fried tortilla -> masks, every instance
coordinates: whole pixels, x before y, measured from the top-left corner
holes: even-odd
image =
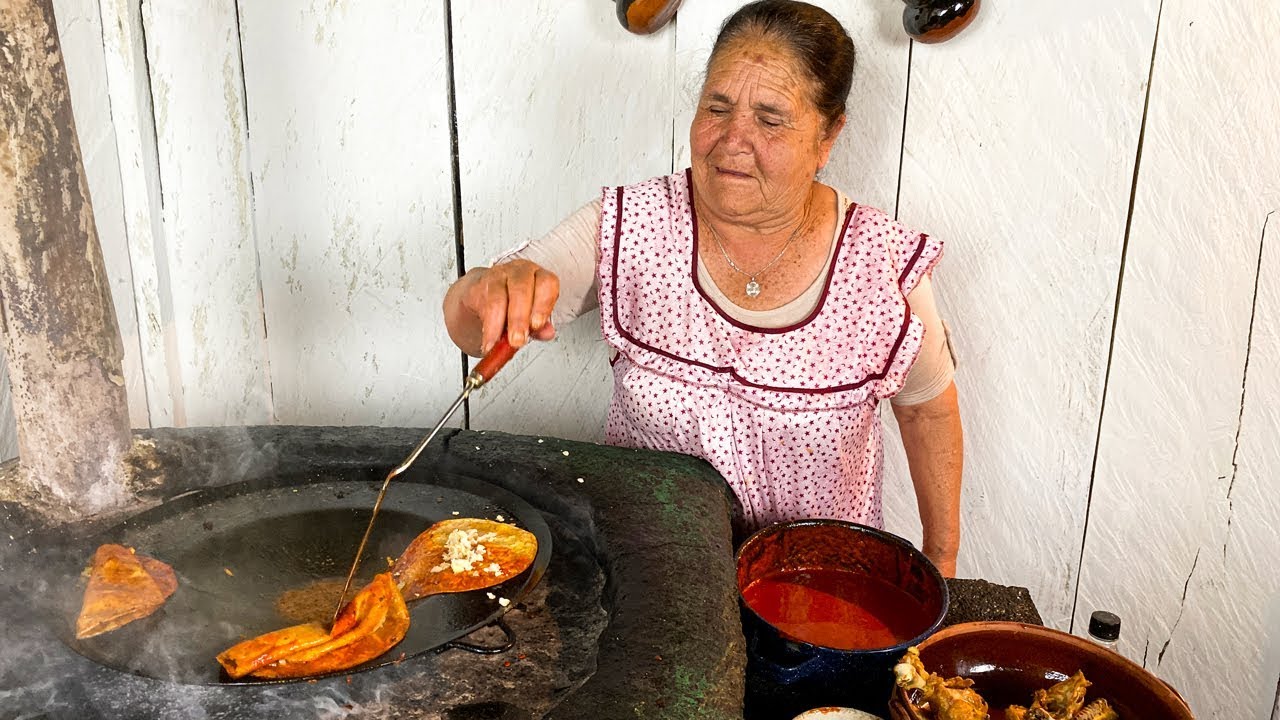
[[[114,544],[103,544],[95,553],[76,626],[76,638],[84,639],[117,629],[133,621],[154,613],[177,588],[176,577],[171,567],[156,559],[137,554],[129,548]]]
[[[507,523],[471,518],[461,518],[438,522],[416,537],[395,563],[392,572],[407,603],[432,594],[471,591],[491,587],[518,575],[531,565],[537,553],[537,539],[532,533]]]
[[[317,623],[299,625],[272,632],[240,643],[218,655],[217,659],[231,678],[236,679],[249,675],[267,679],[304,677],[342,671],[382,655],[403,640],[409,626],[409,614],[403,598],[389,572],[377,576],[341,610],[331,630],[327,631]]]

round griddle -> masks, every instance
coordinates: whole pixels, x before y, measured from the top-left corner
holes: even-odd
[[[252,684],[264,681],[229,681],[214,658],[219,652],[247,638],[298,623],[278,613],[275,601],[284,593],[323,580],[343,580],[371,512],[380,484],[371,473],[359,473],[359,479],[298,477],[247,483],[183,494],[85,542],[83,557],[87,566],[99,543],[120,543],[173,566],[179,588],[157,612],[114,631],[81,641],[74,638],[75,619],[79,611],[85,582],[69,582],[65,592],[49,594],[62,599],[53,619],[56,632],[73,650],[101,664],[138,675],[187,684]],[[494,624],[539,581],[550,560],[551,534],[540,514],[514,494],[470,477],[419,471],[393,483],[374,526],[354,588],[363,586],[434,522],[457,517],[502,518],[536,535],[539,551],[527,571],[488,590],[432,596],[410,604],[410,627],[404,641],[383,656],[335,675],[364,671],[447,646],[485,625]]]

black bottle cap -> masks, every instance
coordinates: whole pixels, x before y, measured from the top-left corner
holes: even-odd
[[[1114,641],[1118,639],[1120,633],[1121,621],[1116,614],[1106,611],[1094,611],[1091,616],[1089,626],[1089,634],[1105,641]]]

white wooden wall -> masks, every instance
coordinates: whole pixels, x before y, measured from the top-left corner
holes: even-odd
[[[543,233],[580,206],[600,196],[601,187],[672,172],[673,33],[640,38],[621,34],[610,3],[531,0],[518,3],[455,2],[452,7],[463,238],[467,265],[486,265],[493,257]],[[599,334],[598,311],[558,331],[558,341],[525,349],[471,403],[473,427],[565,437],[599,439],[611,381],[606,348]]]
[[[935,283],[956,347],[967,453],[961,574],[1029,587],[1049,625],[1079,631],[1093,608],[1112,608],[1125,619],[1121,650],[1178,686],[1201,718],[1280,718],[1280,580],[1270,564],[1280,551],[1280,411],[1280,132],[1280,7],[1272,0],[1160,0],[988,3],[972,28],[943,46],[911,45],[901,31],[899,2],[823,0],[847,26],[861,50],[848,125],[824,178],[949,243]],[[688,164],[687,129],[711,38],[738,0],[687,0],[676,22],[653,37],[628,36],[601,0],[541,0],[519,3],[386,2],[358,9],[346,2],[56,0],[79,132],[123,336],[133,422],[140,426],[259,423],[425,425],[458,391],[464,364],[441,327],[439,299],[457,273],[542,233],[605,186],[678,170]],[[471,427],[598,440],[610,384],[595,315],[562,329],[559,341],[527,349],[470,407]],[[890,529],[918,540],[919,526],[901,452],[889,444],[886,515]],[[12,439],[12,421],[0,413],[0,453]]]
[[[1196,696],[1202,717],[1266,717],[1275,702],[1280,671],[1280,577],[1274,564],[1280,545],[1280,417],[1280,356],[1276,322],[1280,292],[1280,132],[1280,8],[1276,3],[1164,1],[1131,231],[1126,257],[1077,606],[1077,626],[1097,606],[1116,608],[1129,622],[1123,649],[1178,685],[1214,692],[1213,703]]]
[[[287,424],[420,425],[432,423],[457,393],[461,359],[447,339],[439,309],[442,290],[457,277],[453,213],[443,4],[408,0],[362,4],[283,1],[242,3],[239,16],[248,112],[247,167],[251,168],[257,255],[269,355],[274,419]]]

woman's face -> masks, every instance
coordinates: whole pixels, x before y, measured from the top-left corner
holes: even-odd
[[[831,129],[812,102],[813,84],[790,51],[766,39],[743,39],[721,50],[711,63],[690,131],[692,173],[699,200],[716,216],[736,222],[768,224],[773,219],[784,218],[804,206],[817,171],[825,165],[835,139],[844,122],[843,116]]]

